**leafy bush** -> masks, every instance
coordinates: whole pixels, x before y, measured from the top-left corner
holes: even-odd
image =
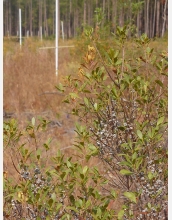
[[[65,78],[65,85],[59,84],[56,89],[67,93],[64,102],[73,106],[72,114],[80,119],[81,123],[76,125],[77,138],[74,146],[77,153],[68,158],[57,149],[57,155],[51,155],[51,138],[41,145],[39,141],[39,136],[46,128],[48,122],[41,118],[39,124],[37,119],[33,118],[30,124],[21,132],[18,128],[17,123],[14,119],[4,122],[4,151],[8,156],[12,166],[4,170],[4,219],[105,219],[167,219],[167,183],[168,179],[167,168],[168,157],[167,150],[167,72],[168,64],[166,52],[156,53],[149,46],[150,41],[145,34],[135,40],[135,46],[142,52],[132,51],[132,56],[126,56],[128,31],[126,27],[118,27],[114,38],[114,42],[118,48],[106,47],[100,44],[98,33],[93,33],[92,29],[85,31],[89,43],[84,60],[79,69],[77,78],[70,75]],[[97,157],[101,159],[105,171],[101,173],[97,167],[90,165],[90,160]],[[10,168],[13,173],[8,172]]]
[[[10,154],[12,163],[17,176],[13,172],[14,176],[9,175],[7,171],[4,171],[4,219],[48,219],[112,219],[115,215],[114,211],[109,207],[109,203],[116,200],[116,195],[114,191],[110,192],[108,196],[103,194],[101,190],[102,187],[107,184],[106,179],[99,173],[98,168],[81,165],[81,162],[65,157],[60,150],[57,150],[57,154],[51,157],[48,155],[52,152],[50,150],[51,140],[49,139],[41,146],[38,141],[39,132],[43,132],[48,122],[42,118],[37,126],[37,120],[33,117],[31,122],[24,131],[18,131],[17,122],[13,119],[10,121],[4,122],[4,150]],[[89,155],[92,151],[88,150]]]
[[[135,46],[143,50],[139,55],[132,53],[132,57],[126,58],[128,30],[126,26],[124,27],[118,27],[114,40],[119,49],[110,48],[106,50],[99,43],[91,30],[86,32],[86,34],[91,43],[88,47],[85,57],[85,62],[80,65],[77,79],[70,75],[66,78],[65,85],[59,84],[56,88],[63,92],[67,90],[68,94],[63,102],[73,105],[72,113],[79,117],[85,127],[80,129],[78,125],[77,131],[78,135],[85,145],[92,145],[93,153],[87,158],[97,154],[104,164],[109,182],[109,187],[120,192],[120,202],[123,206],[118,214],[118,219],[167,219],[167,113],[167,71],[168,65],[167,56],[167,52],[164,51],[158,54],[154,53],[154,49],[149,47],[150,39],[144,34],[139,38],[135,39]]]

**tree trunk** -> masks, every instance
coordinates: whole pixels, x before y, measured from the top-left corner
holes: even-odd
[[[88,10],[88,17],[87,15],[88,19],[88,25],[91,25],[91,6],[92,4],[90,0],[88,2],[87,8],[88,6],[87,12]]]
[[[77,9],[75,7],[74,12],[74,38],[76,35],[76,30],[77,20],[76,22],[77,16]]]
[[[110,0],[107,0],[107,16],[108,14],[107,19],[109,23],[110,20]]]
[[[121,26],[121,28],[124,24],[124,8],[123,7],[125,6],[121,5],[120,15],[119,20],[119,26]]]
[[[165,2],[165,3],[163,15],[163,22],[162,31],[162,35],[161,36],[163,37],[165,32],[165,28],[166,18],[166,14],[167,4],[167,0]]]
[[[6,20],[5,18],[6,22],[5,21],[6,25],[5,35],[8,36],[9,28],[8,18],[9,14],[8,1],[6,1]]]
[[[11,0],[9,0],[9,35],[11,35],[11,22],[12,18],[11,7]]]
[[[20,7],[16,7],[16,32],[18,33],[15,33],[19,35],[19,9],[18,8]]]
[[[39,28],[38,26],[39,33],[39,37],[40,35],[42,24],[42,0],[39,0]]]
[[[27,30],[27,2],[25,0],[25,27],[24,28],[25,32],[25,36],[26,36]]]
[[[93,26],[94,25],[93,20],[94,12],[93,8],[94,8],[93,2],[94,1],[90,0],[90,25]]]
[[[32,0],[30,0],[30,36],[32,36]]]
[[[138,11],[137,16],[136,20],[137,18],[137,36],[140,37],[140,21],[141,13],[142,12]],[[139,0],[138,0],[138,4],[139,2]]]
[[[96,0],[96,9],[98,6],[98,0]]]
[[[61,0],[58,0],[58,23],[59,21],[58,30],[58,36],[60,36],[60,5],[59,1]],[[47,30],[47,35],[48,33],[48,29],[47,18],[46,20]]]
[[[116,30],[116,25],[117,11],[117,0],[112,0],[112,30],[115,34]]]
[[[86,0],[84,0],[84,13],[83,17],[84,15],[83,20],[83,24],[86,25]]]
[[[149,27],[148,25],[149,31],[149,36],[151,39],[152,35],[152,30],[153,16],[153,7],[152,2],[150,2],[150,6],[148,7],[150,7],[149,14]]]
[[[72,10],[72,0],[70,0],[69,11],[69,25],[68,23],[69,29],[69,38],[71,38],[71,33],[72,35],[71,30],[71,18],[72,14],[71,16]]]
[[[152,36],[153,37],[155,36],[155,32],[156,18],[156,12],[157,12],[156,8],[157,4],[157,0],[155,0],[154,6],[154,10],[153,21]]]
[[[44,34],[46,38],[47,34],[47,30],[46,19],[47,21],[46,12],[46,0],[44,0]]]
[[[105,8],[106,4],[105,0],[103,0],[103,15],[105,15],[107,15],[105,13],[106,9]],[[103,19],[102,24],[102,28],[104,25],[106,17],[104,16]]]
[[[131,9],[132,11],[131,6],[131,0],[129,0],[129,8],[128,13],[129,25],[132,25],[132,12]],[[131,32],[130,29],[128,35],[129,33],[129,37],[131,37]]]
[[[144,5],[144,31],[147,35],[147,0],[145,0]]]
[[[106,4],[105,0],[103,0],[103,13],[105,13],[105,8]]]
[[[156,21],[156,36],[159,37],[159,24],[160,10],[160,0],[157,0],[157,8]]]
[[[147,36],[150,37],[149,28],[149,22],[150,24],[149,18],[150,20],[149,15],[149,1],[151,0],[147,0],[147,8],[146,12],[147,10],[146,18],[147,16],[146,21],[146,28]]]

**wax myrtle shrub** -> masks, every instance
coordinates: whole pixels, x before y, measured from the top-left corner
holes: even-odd
[[[95,147],[91,144],[86,149],[82,148],[83,142],[75,145],[81,150],[77,157],[72,155],[69,157],[65,156],[62,150],[57,149],[57,153],[52,155],[51,152],[51,140],[50,138],[42,144],[38,141],[40,133],[45,132],[48,121],[42,118],[32,118],[27,127],[21,131],[20,131],[16,120],[12,119],[4,122],[4,154],[8,155],[8,166],[6,165],[6,161],[4,161],[4,179],[3,188],[4,198],[3,202],[4,214],[3,212],[4,219],[17,219],[15,220],[23,219],[34,220],[49,219],[53,220],[58,219],[105,219],[115,219],[117,215],[109,204],[116,200],[117,195],[114,190],[109,190],[107,195],[102,193],[102,189],[107,185],[107,180],[100,173],[96,166],[89,166],[89,157],[95,155],[97,151]],[[84,127],[79,126],[78,129],[84,133]],[[85,162],[85,155],[87,155],[87,166]],[[85,133],[85,138],[88,136]]]
[[[154,53],[154,48],[149,48],[150,39],[144,34],[139,38],[134,38],[133,51],[130,51],[130,56],[126,56],[127,51],[128,31],[127,26],[124,27],[118,27],[114,38],[114,42],[119,49],[109,48],[105,48],[100,42],[91,29],[86,32],[87,38],[89,42],[84,61],[79,68],[78,77],[70,75],[65,78],[65,85],[58,84],[57,89],[63,92],[67,92],[64,102],[73,106],[72,114],[78,116],[84,126],[84,130],[77,125],[76,130],[82,143],[78,141],[78,147],[82,149],[87,146],[92,148],[94,153],[98,155],[104,165],[105,177],[109,180],[108,189],[115,189],[119,194],[118,200],[122,207],[118,211],[118,219],[168,219],[167,214],[167,163],[168,159],[167,148],[167,67],[168,63],[166,51],[158,52]],[[85,158],[89,159],[92,155],[87,154]],[[141,52],[137,53],[138,48]]]

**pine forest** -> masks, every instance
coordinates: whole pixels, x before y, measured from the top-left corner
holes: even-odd
[[[168,0],[59,0],[59,21],[63,21],[64,27],[64,34],[66,39],[75,37],[82,32],[83,28],[88,26],[95,27],[98,25],[101,18],[101,25],[106,27],[107,32],[111,33],[111,32],[115,33],[117,25],[122,26],[126,24],[133,26],[138,37],[143,33],[146,33],[148,37],[152,38],[155,37],[162,37],[168,28]],[[14,36],[18,35],[19,29],[19,8],[21,8],[22,18],[22,36],[40,36],[40,27],[44,37],[55,35],[55,0],[4,0],[3,3],[4,18],[3,16],[4,26],[4,36]],[[59,34],[61,34],[61,29],[59,25]]]

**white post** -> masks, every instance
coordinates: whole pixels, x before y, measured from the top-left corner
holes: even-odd
[[[56,46],[55,51],[55,58],[56,60],[55,59],[56,69],[56,77],[58,74],[58,9],[59,3],[58,5],[59,0],[56,0],[56,43],[55,48]]]
[[[64,42],[64,30],[63,25],[63,21],[61,21],[62,33],[62,37]]]
[[[29,30],[27,30],[27,39],[29,36]]]
[[[42,26],[40,26],[40,36],[42,42]]]
[[[19,28],[20,42],[20,47],[22,43],[22,37],[21,24],[21,9],[19,9]]]

